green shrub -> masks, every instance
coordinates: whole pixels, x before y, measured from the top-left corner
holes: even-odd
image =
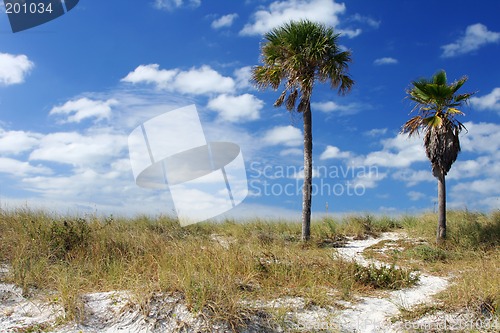
[[[425,244],[423,245],[418,245],[413,248],[409,249],[406,253],[406,255],[412,258],[419,259],[426,262],[432,262],[445,261],[448,256],[446,251],[440,248],[430,246]]]
[[[361,265],[356,263],[355,265],[356,269],[354,277],[355,277],[356,281],[364,285],[377,289],[392,289],[392,290],[410,287],[416,284],[419,279],[418,275],[408,269],[398,268],[393,265],[389,266],[382,266],[378,267],[373,264],[367,267]]]

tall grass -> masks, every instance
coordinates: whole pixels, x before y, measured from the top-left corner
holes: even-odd
[[[137,302],[146,308],[153,294],[160,292],[182,295],[190,311],[209,313],[214,320],[224,320],[235,326],[243,325],[254,310],[247,305],[257,300],[269,300],[285,296],[300,296],[315,304],[334,304],[337,299],[378,288],[399,288],[414,284],[409,271],[392,268],[382,271],[372,268],[363,268],[355,263],[336,258],[328,244],[335,246],[345,237],[364,238],[403,227],[408,233],[427,239],[434,239],[435,216],[405,217],[400,219],[369,216],[348,216],[341,220],[325,219],[312,224],[312,240],[307,243],[300,242],[301,226],[297,222],[254,220],[238,223],[229,220],[222,223],[200,223],[183,228],[170,216],[126,218],[85,216],[60,216],[42,211],[20,210],[0,211],[0,261],[10,265],[10,281],[22,287],[27,294],[33,288],[56,291],[54,298],[65,309],[65,319],[79,319],[84,310],[80,295],[88,292],[118,290],[130,290],[134,295]],[[500,214],[487,215],[452,211],[449,215],[449,241],[445,250],[484,256],[483,267],[478,264],[468,266],[476,275],[483,269],[484,279],[464,279],[457,291],[451,291],[447,301],[459,306],[472,301],[475,296],[492,299],[494,304],[498,304],[498,250]],[[494,270],[496,285],[485,287],[487,270]],[[473,283],[477,283],[475,295],[465,293]]]

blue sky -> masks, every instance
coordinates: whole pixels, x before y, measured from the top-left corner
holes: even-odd
[[[447,178],[449,207],[487,211],[500,208],[500,20],[500,3],[496,0],[482,1],[474,5],[464,1],[353,1],[313,0],[263,1],[178,0],[109,1],[81,0],[78,6],[60,18],[26,31],[13,34],[2,6],[0,16],[0,199],[2,207],[40,207],[63,213],[90,213],[122,215],[173,213],[170,192],[140,188],[135,184],[128,155],[127,139],[132,130],[150,118],[189,104],[196,104],[208,140],[239,143],[245,162],[249,184],[249,195],[230,215],[241,217],[249,216],[299,218],[301,209],[302,121],[300,116],[272,106],[278,92],[256,90],[248,80],[251,66],[259,64],[259,49],[263,33],[288,20],[305,18],[333,26],[341,35],[340,44],[354,55],[349,71],[356,83],[351,93],[343,98],[326,85],[317,85],[313,93],[314,182],[313,214],[325,213],[327,204],[329,213],[369,212],[379,214],[410,213],[433,209],[436,195],[436,184],[419,138],[410,140],[398,134],[412,107],[404,93],[412,80],[430,76],[440,69],[446,69],[450,82],[468,75],[463,91],[477,91],[462,119],[469,131],[461,135],[462,152]]]

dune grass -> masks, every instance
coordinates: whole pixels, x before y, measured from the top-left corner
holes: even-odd
[[[500,211],[495,211],[487,214],[465,211],[449,211],[448,216],[448,239],[442,244],[435,244],[436,223],[437,219],[435,214],[424,214],[420,216],[406,216],[401,219],[401,225],[411,240],[401,240],[396,243],[398,249],[387,251],[382,255],[372,251],[386,245],[383,241],[365,252],[380,260],[407,266],[415,269],[445,276],[452,276],[451,286],[436,297],[443,302],[437,307],[433,305],[427,309],[431,311],[438,309],[449,311],[468,310],[487,320],[493,320],[500,321]],[[413,314],[417,315],[422,314],[422,308],[418,308]]]
[[[312,223],[312,240],[306,244],[300,241],[301,224],[284,221],[251,220],[245,222],[201,223],[182,228],[175,219],[167,216],[124,218],[86,216],[82,217],[60,216],[42,211],[19,210],[0,211],[0,261],[10,266],[9,281],[21,286],[26,294],[35,289],[55,292],[49,297],[63,306],[66,320],[80,320],[83,309],[81,295],[89,292],[119,290],[130,290],[145,312],[153,294],[159,292],[181,295],[191,312],[208,314],[213,319],[229,322],[233,327],[243,325],[256,310],[248,305],[257,300],[264,301],[290,296],[299,296],[316,305],[335,305],[336,300],[349,298],[353,295],[377,289],[395,289],[410,286],[416,282],[407,269],[363,267],[353,262],[343,260],[332,255],[334,246],[340,246],[345,237],[363,238],[402,228],[412,236],[428,240],[425,248],[411,247],[391,259],[404,262],[409,259],[421,269],[427,269],[430,262],[436,271],[456,273],[455,285],[440,296],[444,303],[458,308],[487,302],[495,312],[500,302],[499,246],[500,232],[500,212],[488,215],[465,212],[449,212],[449,239],[441,248],[433,244],[436,216],[431,214],[415,217],[390,218],[369,216],[348,216],[337,220],[328,218]]]

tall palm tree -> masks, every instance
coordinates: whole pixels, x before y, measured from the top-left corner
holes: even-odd
[[[466,127],[454,117],[458,115],[465,115],[458,108],[465,104],[474,93],[456,94],[467,80],[467,76],[448,85],[445,71],[441,70],[430,79],[422,79],[412,82],[411,88],[407,90],[408,98],[416,104],[411,112],[417,111],[417,115],[408,120],[403,126],[401,132],[407,133],[410,137],[422,130],[425,134],[424,143],[426,154],[432,164],[432,172],[438,181],[438,217],[437,240],[439,242],[446,238],[446,190],[445,177],[456,160],[460,150],[459,133]]]
[[[274,29],[264,35],[265,42],[261,45],[261,56],[263,65],[254,67],[252,71],[252,79],[258,88],[263,89],[270,87],[277,91],[283,82],[283,91],[273,105],[278,108],[284,104],[288,111],[295,110],[303,115],[304,139],[304,176],[302,222],[302,240],[307,241],[310,237],[311,198],[312,180],[312,133],[311,96],[315,82],[329,82],[332,88],[338,88],[339,94],[346,94],[352,87],[354,82],[347,73],[348,65],[351,61],[351,53],[347,51],[341,51],[337,41],[340,34],[335,34],[333,28],[307,20],[292,21]]]

